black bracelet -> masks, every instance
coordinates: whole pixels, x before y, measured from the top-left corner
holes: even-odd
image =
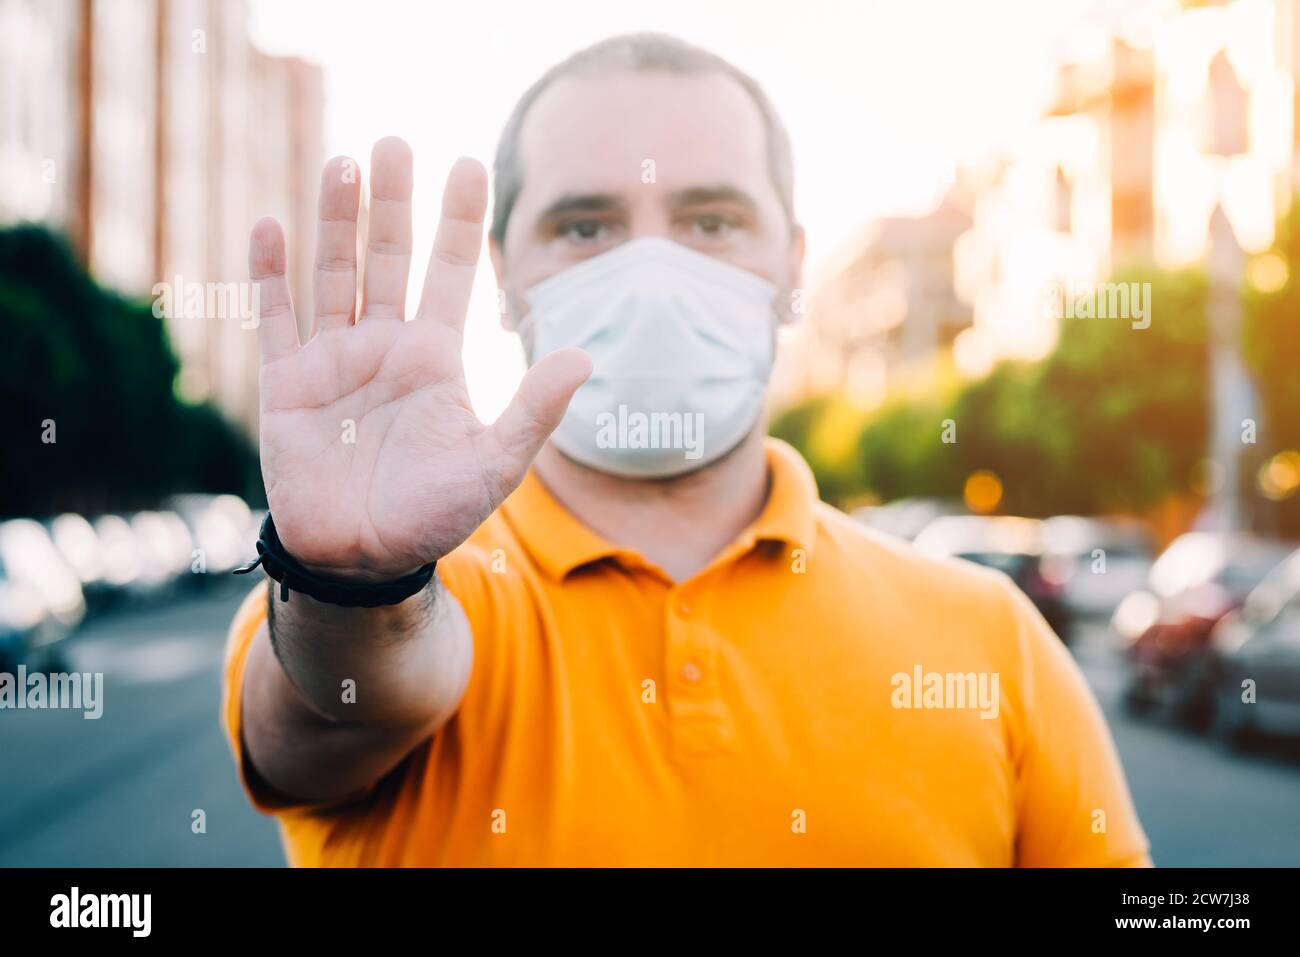
[[[355,583],[326,578],[312,573],[287,553],[278,537],[271,514],[268,512],[262,524],[256,544],[258,558],[234,570],[235,575],[249,573],[260,564],[269,577],[279,583],[280,601],[287,601],[290,590],[299,592],[322,602],[347,607],[375,607],[397,604],[418,593],[429,585],[437,562],[431,562],[412,573],[397,579],[372,583]]]

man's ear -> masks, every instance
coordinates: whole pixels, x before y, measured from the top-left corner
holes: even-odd
[[[804,265],[806,249],[805,232],[802,226],[794,223],[791,228],[791,236],[788,265],[790,279],[788,288],[790,301],[783,304],[779,312],[783,324],[792,324],[801,321],[806,305],[806,291],[803,286]]]
[[[507,295],[505,291],[505,275],[504,256],[501,248],[495,237],[489,236],[489,255],[493,268],[496,286],[497,309],[499,321],[506,331],[514,331],[518,323],[518,319],[512,316]]]

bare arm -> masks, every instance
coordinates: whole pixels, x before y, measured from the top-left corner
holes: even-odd
[[[282,604],[272,595],[270,621],[255,635],[245,669],[243,726],[248,757],[267,783],[285,796],[312,801],[338,799],[360,790],[391,770],[409,751],[435,733],[457,708],[469,678],[472,661],[472,638],[460,604],[435,580],[427,589],[402,604],[378,609],[350,609],[322,604],[298,594]]]
[[[400,139],[379,141],[373,152],[370,219],[361,303],[357,309],[357,217],[360,187],[356,164],[341,157],[328,163],[322,177],[311,339],[300,346],[286,280],[284,236],[274,220],[259,221],[250,240],[250,270],[259,295],[261,462],[267,497],[281,543],[300,563],[325,576],[363,581],[398,578],[455,550],[516,486],[590,370],[590,359],[579,350],[559,350],[532,366],[506,412],[491,426],[480,423],[470,406],[460,357],[465,314],[481,244],[487,197],[486,173],[478,163],[460,160],[448,178],[437,235],[416,317],[406,322],[405,295],[411,248],[412,157]],[[436,578],[426,590],[398,605],[365,610],[329,605],[293,592],[285,603],[272,594],[270,621],[254,638],[245,666],[242,726],[247,758],[263,781],[287,797],[311,801],[344,798],[378,779],[450,718],[460,703],[472,666],[472,634],[463,609]]]

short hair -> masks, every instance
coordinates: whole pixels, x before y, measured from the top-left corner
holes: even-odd
[[[503,244],[510,216],[523,184],[519,150],[520,132],[529,111],[538,98],[557,80],[568,76],[599,75],[618,71],[637,72],[656,71],[686,75],[718,73],[735,80],[747,93],[758,109],[765,127],[770,176],[789,221],[795,223],[793,207],[793,156],[788,132],[762,87],[751,77],[721,57],[670,35],[654,33],[635,33],[611,37],[575,53],[550,69],[525,92],[517,103],[503,130],[494,159],[494,206],[490,234],[497,243]]]

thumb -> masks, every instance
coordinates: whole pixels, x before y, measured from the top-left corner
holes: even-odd
[[[505,468],[515,483],[519,480],[550,434],[559,424],[573,395],[592,373],[592,360],[585,351],[574,347],[566,347],[546,355],[529,368],[511,402],[492,427],[493,434],[506,459]]]

